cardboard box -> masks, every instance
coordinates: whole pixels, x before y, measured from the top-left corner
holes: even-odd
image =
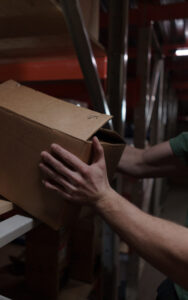
[[[80,215],[77,225],[71,235],[70,244],[70,257],[69,272],[70,278],[77,280],[82,281],[89,283],[92,283],[98,274],[100,270],[101,264],[100,265],[101,259],[101,255],[102,243],[101,239],[102,235],[102,221],[98,216],[94,214],[93,210],[90,208],[84,216]]]
[[[82,11],[84,22],[90,36],[95,39],[98,40],[99,34],[99,18],[100,4],[99,0],[94,0],[96,1],[90,0],[80,0],[80,6]]]
[[[28,37],[48,35],[58,35],[66,37],[67,33],[67,28],[64,17],[62,9],[58,6],[58,0],[31,0],[4,0],[0,2],[1,19],[0,34],[1,39],[5,38]],[[98,40],[99,24],[99,0],[81,0],[80,5],[83,16],[84,22],[89,34],[92,37]]]
[[[67,286],[64,287],[60,293],[60,295],[59,299],[72,300],[85,300],[92,299],[94,298],[89,298],[89,296],[92,290],[93,290],[93,286],[92,284],[88,284],[74,280],[70,280]],[[93,299],[97,299],[99,298],[95,298]]]
[[[67,281],[68,277],[69,251],[68,252],[69,233],[61,229],[59,230],[54,230],[44,224],[40,224],[40,225],[27,233],[26,244],[26,279],[27,285],[33,294],[37,295],[41,299],[48,299],[53,300],[58,299],[58,295],[60,290],[61,285],[61,281]]]
[[[35,217],[56,229],[62,226],[70,226],[74,219],[78,211],[77,207],[62,200],[62,198],[55,193],[45,189],[41,182],[41,175],[39,171],[38,165],[40,161],[40,152],[44,150],[50,150],[51,143],[58,143],[87,163],[90,161],[92,146],[90,139],[95,133],[99,138],[104,148],[109,178],[112,178],[115,169],[124,148],[124,142],[115,132],[108,130],[98,129],[112,117],[74,105],[25,87],[11,80],[0,85],[0,138],[1,142],[0,151],[0,194],[16,204]]]

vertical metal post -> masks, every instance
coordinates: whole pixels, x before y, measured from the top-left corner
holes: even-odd
[[[164,141],[165,130],[164,117],[164,100],[163,102],[164,96],[163,98],[164,92],[164,63],[162,59],[161,62],[160,78],[159,85],[159,91],[158,108],[157,125],[157,143]]]
[[[148,104],[146,107],[146,131],[148,130],[150,125],[153,111],[154,105],[156,101],[157,96],[157,92],[159,84],[159,79],[161,83],[161,72],[163,72],[163,68],[164,68],[163,64],[164,64],[162,59],[156,61],[153,68],[152,75],[149,98],[149,103],[146,104]],[[161,87],[161,84],[160,85]]]
[[[178,103],[177,99],[173,90],[168,86],[167,89],[168,87],[167,96],[166,94],[167,100],[167,126],[166,139],[167,139],[171,138],[175,136],[177,131],[177,123],[178,107]]]
[[[155,76],[159,77],[158,80],[156,94],[156,99],[152,116],[151,137],[152,144],[156,144],[160,143],[164,140],[165,136],[165,130],[166,126],[165,121],[165,112],[166,114],[165,107],[166,103],[165,105],[163,94],[164,96],[164,62],[161,58],[161,60],[159,60],[159,75],[156,74]],[[154,183],[153,200],[152,198],[153,204],[153,214],[157,216],[160,214],[161,206],[161,201],[163,193],[164,186],[164,182],[165,182],[163,178],[156,178]]]
[[[124,135],[125,120],[126,114],[126,103],[125,98],[126,78],[127,56],[128,26],[128,0],[110,0],[110,24],[109,53],[108,58],[109,62],[108,73],[108,98],[114,117],[114,121],[116,129],[121,135]],[[87,32],[84,25],[78,0],[60,0],[60,3],[63,9],[65,17],[77,54],[85,79],[94,109],[109,114],[109,110],[100,81],[97,70],[96,62],[93,54]],[[113,300],[117,300],[117,273],[116,269],[119,262],[119,254],[117,250],[117,237],[111,230],[107,224],[104,225],[103,254],[103,263],[106,277],[104,278],[108,283],[108,289],[105,288],[104,292],[103,299]]]
[[[126,82],[128,51],[128,16],[129,0],[110,0],[109,5],[109,33],[108,56],[108,66],[107,89],[107,97],[110,108],[110,110],[114,117],[113,123],[115,130],[119,132],[120,135],[124,136],[126,113]],[[103,278],[104,282],[103,287],[103,300],[116,300],[118,297],[119,275],[119,239],[116,234],[112,231],[108,225],[104,223],[103,228]],[[118,189],[117,184],[116,185],[116,189]],[[119,188],[120,190],[120,183]]]
[[[139,77],[141,89],[140,94],[140,100],[138,105],[135,109],[134,116],[134,125],[135,127],[134,132],[134,143],[136,147],[141,148],[145,148],[146,134],[146,113],[149,109],[150,99],[150,72],[151,58],[152,36],[152,31],[153,29],[152,24],[149,26],[140,28],[138,33],[137,62],[137,76]],[[138,300],[138,287],[139,277],[140,263],[140,259],[136,253],[132,253],[129,259],[127,280],[127,299],[132,300]],[[134,189],[132,196],[132,202],[139,207],[142,208],[144,196],[144,191],[143,180],[139,180]]]
[[[108,69],[107,92],[107,96],[111,112],[114,116],[114,128],[124,137],[125,122],[126,116],[126,84],[127,72],[128,50],[128,18],[129,0],[110,0],[109,13],[109,34],[108,57]]]
[[[97,69],[96,61],[93,53],[87,31],[85,27],[81,11],[80,5],[78,0],[60,0],[59,2],[63,10],[66,22],[72,38],[73,42],[80,64],[84,77],[88,90],[92,103],[93,109],[103,113],[110,114],[108,106],[102,86],[100,80]]]
[[[140,148],[144,148],[145,144],[146,134],[146,107],[148,107],[150,100],[150,73],[151,57],[152,35],[153,25],[152,27],[152,23],[149,27],[144,27],[139,29],[138,45],[137,54],[138,52],[137,61],[137,74],[140,80],[141,92],[139,105],[135,108],[134,119],[135,130],[134,135],[134,142],[135,146]]]

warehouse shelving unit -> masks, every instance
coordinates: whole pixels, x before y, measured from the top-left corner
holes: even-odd
[[[35,221],[30,217],[19,214],[18,213],[14,208],[13,204],[10,202],[6,200],[2,199],[0,199],[0,248],[1,248],[5,246],[11,242],[27,233],[29,231],[33,229],[35,225]],[[5,300],[10,300],[12,299],[0,295],[0,299]]]
[[[6,200],[0,199],[0,216],[1,220],[0,225],[0,248],[6,245],[27,232],[31,230],[34,226],[34,221],[31,217],[25,216],[19,214],[14,211],[14,208],[12,203]]]
[[[0,82],[11,78],[42,91],[61,98],[75,99],[79,101],[86,101],[88,106],[98,111],[107,113],[111,112],[114,116],[115,122],[108,127],[112,127],[124,136],[127,106],[126,91],[128,96],[128,104],[134,112],[133,121],[135,127],[134,144],[138,147],[142,148],[146,145],[148,130],[150,130],[151,143],[161,142],[166,134],[169,139],[174,131],[174,120],[177,116],[177,98],[172,90],[165,89],[166,79],[164,69],[172,71],[177,67],[177,63],[167,58],[164,66],[165,55],[170,57],[172,52],[178,45],[165,45],[161,47],[154,30],[154,22],[161,22],[168,20],[187,18],[187,2],[161,5],[157,2],[151,5],[148,1],[142,1],[139,7],[130,9],[128,0],[109,0],[109,16],[103,15],[103,27],[109,30],[108,54],[98,42],[89,38],[83,19],[78,0],[58,0],[58,11],[64,13],[69,33],[62,28],[62,23],[53,19],[57,26],[57,33],[52,32],[47,19],[42,26],[50,31],[49,35],[35,35],[15,37],[1,37],[0,54]],[[103,289],[103,299],[116,300],[119,281],[119,240],[107,224],[103,224],[103,241],[102,257],[104,286],[108,285],[108,289]],[[154,185],[154,180],[139,183],[135,193],[131,199],[137,205],[145,210],[149,211],[152,190]],[[139,273],[139,259],[134,253],[130,258],[128,270],[128,279],[127,294],[130,300],[135,300]],[[128,31],[129,25],[136,26],[138,30],[138,43],[128,49]],[[154,203],[154,209],[156,213],[160,208],[160,196],[161,184],[158,180]],[[134,61],[135,75],[127,79],[127,67],[128,57]],[[166,133],[164,116],[159,113],[168,107],[168,115],[167,133]],[[187,91],[187,81],[174,84],[177,91],[184,87]],[[187,67],[185,62],[178,64],[178,68],[183,69]],[[31,219],[27,228],[22,230],[30,230],[34,221]],[[186,93],[179,94],[181,99],[187,99]],[[118,191],[121,192],[121,179],[118,183]],[[11,218],[2,222],[13,222]],[[41,0],[42,6],[46,2]],[[153,61],[153,47],[155,56]],[[126,258],[121,255],[122,260]],[[186,43],[181,46],[186,47]],[[163,99],[167,99],[167,104]],[[28,17],[32,20],[32,16]]]
[[[1,67],[0,74],[0,82],[5,81],[11,78],[20,82],[68,80],[83,80],[84,77],[73,45],[69,35],[65,35],[37,37],[3,39],[0,48],[0,63]],[[102,46],[96,42],[91,41],[92,48],[97,65],[100,79],[107,80],[107,56]],[[19,44],[19,48],[17,48]]]
[[[59,86],[59,95],[63,97],[59,83],[65,81],[76,81],[85,79],[86,84],[92,108],[101,112],[109,113],[109,110],[104,92],[107,78],[107,56],[103,48],[96,41],[90,41],[84,24],[79,5],[79,1],[71,0],[59,1],[65,14],[70,33],[56,36],[31,37],[25,38],[6,38],[2,40],[0,52],[0,81],[4,81],[11,78],[28,85],[38,86],[45,91],[45,83],[50,81],[53,93],[55,89],[53,86]],[[117,257],[117,246],[116,237],[108,226],[104,223],[103,230],[103,266],[104,278],[108,277],[108,283],[111,287],[107,292],[104,288],[104,298],[110,300],[110,296],[114,300],[117,296],[117,282],[114,276],[117,271],[114,274],[113,264]],[[112,76],[110,80],[112,82],[116,78],[117,86],[123,75],[126,70],[117,78]],[[120,105],[119,109],[121,110],[121,97],[124,97],[125,87],[123,87],[123,92],[120,93]],[[118,56],[124,56],[120,47]],[[126,61],[121,59],[117,68]],[[110,104],[115,101],[114,95],[110,99]],[[119,16],[124,17],[124,14],[121,14],[119,9]],[[122,1],[122,5],[128,3],[127,1]],[[123,36],[127,33],[123,31]],[[114,50],[112,48],[111,56]],[[112,127],[112,123],[108,126]],[[70,38],[71,34],[72,40]]]

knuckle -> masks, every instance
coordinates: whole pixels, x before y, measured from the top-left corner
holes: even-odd
[[[57,164],[56,167],[56,171],[60,174],[64,173],[63,172],[63,166],[61,164]]]
[[[81,186],[83,181],[82,182],[81,178],[77,178],[76,180],[75,178],[75,183],[77,187]]]
[[[56,178],[58,182],[62,187],[63,185],[64,187],[65,183],[62,177],[60,177],[56,176]]]
[[[88,176],[89,174],[89,167],[88,166],[84,166],[82,169],[82,173],[84,176]]]

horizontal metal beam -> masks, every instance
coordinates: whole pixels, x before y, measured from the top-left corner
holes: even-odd
[[[162,53],[166,56],[171,56],[175,55],[175,50],[178,49],[188,48],[188,42],[186,41],[185,43],[169,44],[163,45],[162,48]]]
[[[171,72],[171,77],[173,81],[174,82],[184,81],[182,82],[188,81],[188,68],[187,70],[179,71],[175,71]]]
[[[179,115],[178,117],[178,121],[181,121],[188,122],[188,116],[186,115]]]
[[[188,48],[188,43],[183,43],[185,44],[167,44],[162,46],[161,49],[160,53],[166,57],[172,57],[172,56],[176,57],[175,54],[175,50],[179,49]],[[133,59],[137,57],[137,49],[132,47],[129,47],[128,52],[128,54],[129,58],[133,58]],[[154,52],[154,49],[151,51]]]
[[[188,90],[185,92],[181,92],[179,93],[178,91],[177,95],[177,99],[180,101],[188,101]]]
[[[175,89],[184,90],[188,90],[188,80],[184,81],[175,81],[173,82],[173,86]]]
[[[169,20],[180,19],[184,19],[188,18],[188,2],[182,2],[178,3],[174,3],[165,5],[163,5],[140,4],[138,9],[130,9],[129,14],[129,22],[130,24],[141,25],[149,23],[151,21],[160,21]],[[102,12],[100,16],[100,28],[107,28],[108,26],[108,14],[103,12]]]
[[[139,5],[139,9],[131,9],[130,12],[130,23],[133,24],[143,25],[151,21],[160,21],[169,20],[180,19],[184,19],[188,18],[188,2],[179,2],[181,3],[177,3],[165,5],[153,5],[149,4],[143,5]]]
[[[78,60],[76,57],[71,58],[59,57],[58,58],[54,57],[53,59],[49,58],[41,59],[41,60],[37,58],[36,60],[32,59],[28,59],[27,61],[21,61],[23,60],[18,61],[14,60],[10,61],[6,61],[0,60],[0,81],[4,81],[11,78],[18,81],[44,81],[51,80],[49,81],[56,80],[83,80],[83,74],[80,67]],[[106,79],[107,75],[107,57],[100,57],[96,59],[96,60],[100,78]]]
[[[168,57],[165,61],[165,64],[166,68],[175,72],[184,71],[188,70],[188,58],[186,58],[180,57],[182,58],[178,58],[174,60],[173,60],[169,58],[168,60]]]
[[[0,300],[12,300],[9,298],[5,297],[1,295],[0,296]]]

